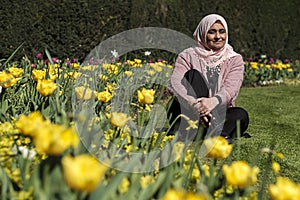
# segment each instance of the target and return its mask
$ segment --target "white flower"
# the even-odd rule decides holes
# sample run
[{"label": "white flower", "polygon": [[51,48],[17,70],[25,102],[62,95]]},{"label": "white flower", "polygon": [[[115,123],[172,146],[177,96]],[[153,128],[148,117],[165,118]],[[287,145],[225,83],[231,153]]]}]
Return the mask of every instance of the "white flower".
[{"label": "white flower", "polygon": [[0,95],[2,92],[2,87],[0,85]]},{"label": "white flower", "polygon": [[266,55],[261,55],[262,60],[263,59],[267,57]]},{"label": "white flower", "polygon": [[115,50],[111,51],[111,55],[112,54],[114,58],[118,58],[119,56],[118,52],[114,49]]},{"label": "white flower", "polygon": [[24,146],[22,146],[18,147],[18,148],[24,158],[28,158],[29,160],[33,159],[36,154],[37,154],[36,151],[28,149],[28,148]]},{"label": "white flower", "polygon": [[147,56],[151,55],[151,52],[150,51],[146,51],[144,52],[145,56]]}]

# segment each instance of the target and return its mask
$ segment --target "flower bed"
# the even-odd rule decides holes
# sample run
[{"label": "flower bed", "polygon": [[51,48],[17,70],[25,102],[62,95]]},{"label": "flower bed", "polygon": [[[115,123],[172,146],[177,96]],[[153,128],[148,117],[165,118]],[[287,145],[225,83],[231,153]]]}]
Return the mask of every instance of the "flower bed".
[{"label": "flower bed", "polygon": [[[137,59],[101,64],[93,62],[83,66],[75,59],[62,61],[56,58],[44,59],[42,54],[37,54],[36,58],[31,60],[25,57],[19,62],[6,63],[3,70],[0,74],[1,92],[0,139],[0,177],[1,199],[117,199],[231,199],[236,198],[255,199],[260,197],[261,193],[266,193],[272,199],[300,199],[300,184],[279,175],[282,154],[270,149],[262,149],[261,153],[270,155],[274,173],[278,177],[276,182],[263,191],[257,191],[258,179],[262,176],[258,167],[243,160],[232,160],[231,156],[233,145],[229,145],[223,137],[210,138],[202,141],[200,137],[191,143],[174,142],[174,136],[168,134],[169,122],[163,120],[168,101],[171,97],[166,94],[167,83],[173,66],[162,59],[153,62]],[[245,62],[245,81],[251,85],[264,85],[264,81],[279,81],[299,77],[299,62],[282,62],[277,60],[272,63],[264,61],[254,62]],[[188,120],[189,124],[188,131],[199,129],[194,121]],[[159,155],[148,156],[153,152],[159,152]]]}]

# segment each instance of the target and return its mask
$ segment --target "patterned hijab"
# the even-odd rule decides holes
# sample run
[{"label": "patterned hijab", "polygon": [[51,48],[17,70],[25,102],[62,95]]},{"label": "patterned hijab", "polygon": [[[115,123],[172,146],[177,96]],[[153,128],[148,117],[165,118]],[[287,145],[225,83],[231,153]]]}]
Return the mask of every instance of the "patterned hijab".
[{"label": "patterned hijab", "polygon": [[[223,17],[219,15],[215,14],[211,14],[206,16],[200,21],[193,35],[194,39],[195,39],[199,46],[196,49],[197,54],[199,55],[201,60],[202,60],[208,65],[214,67],[218,65],[227,59],[237,55],[238,54],[234,52],[232,47],[228,44],[228,28],[227,23]],[[220,21],[224,27],[226,31],[226,41],[225,46],[221,49],[217,51],[214,51],[208,48],[206,39],[207,33],[210,28],[216,21]]]}]

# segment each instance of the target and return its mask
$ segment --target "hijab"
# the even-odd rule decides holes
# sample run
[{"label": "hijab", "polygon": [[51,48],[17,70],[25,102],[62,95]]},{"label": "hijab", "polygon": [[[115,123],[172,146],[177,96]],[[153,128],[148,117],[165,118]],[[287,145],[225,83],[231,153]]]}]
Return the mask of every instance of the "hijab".
[{"label": "hijab", "polygon": [[[223,17],[217,14],[211,14],[206,16],[200,21],[193,35],[194,38],[198,44],[198,47],[195,49],[201,60],[205,62],[205,64],[211,66],[211,67],[215,67],[227,59],[232,57],[238,55],[228,43],[228,28],[227,23]],[[224,27],[226,31],[226,42],[223,48],[217,51],[214,51],[210,49],[207,45],[207,43],[206,39],[207,33],[211,26],[218,21],[220,21]]]}]

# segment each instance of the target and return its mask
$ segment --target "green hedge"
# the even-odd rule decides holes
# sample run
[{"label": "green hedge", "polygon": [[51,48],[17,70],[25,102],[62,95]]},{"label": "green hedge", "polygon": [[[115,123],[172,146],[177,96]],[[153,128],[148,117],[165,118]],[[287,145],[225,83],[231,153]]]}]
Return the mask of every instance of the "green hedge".
[{"label": "green hedge", "polygon": [[16,57],[25,55],[32,56],[38,52],[43,52],[47,47],[53,56],[61,58],[74,57],[82,59],[96,46],[101,42],[113,35],[133,28],[149,26],[163,27],[173,29],[191,36],[200,19],[205,15],[211,13],[219,13],[227,19],[229,25],[230,43],[234,46],[235,50],[239,52],[245,57],[251,57],[266,54],[281,59],[299,59],[300,44],[298,40],[299,28],[298,17],[300,4],[298,0],[232,0],[228,1],[220,0],[211,1],[207,0],[191,0],[187,1],[177,0],[121,0],[117,1],[97,0],[81,0],[77,1],[65,0],[50,0],[46,1],[36,0],[2,0],[0,6],[0,35],[1,41],[0,58],[7,59],[20,44],[24,43]]}]

